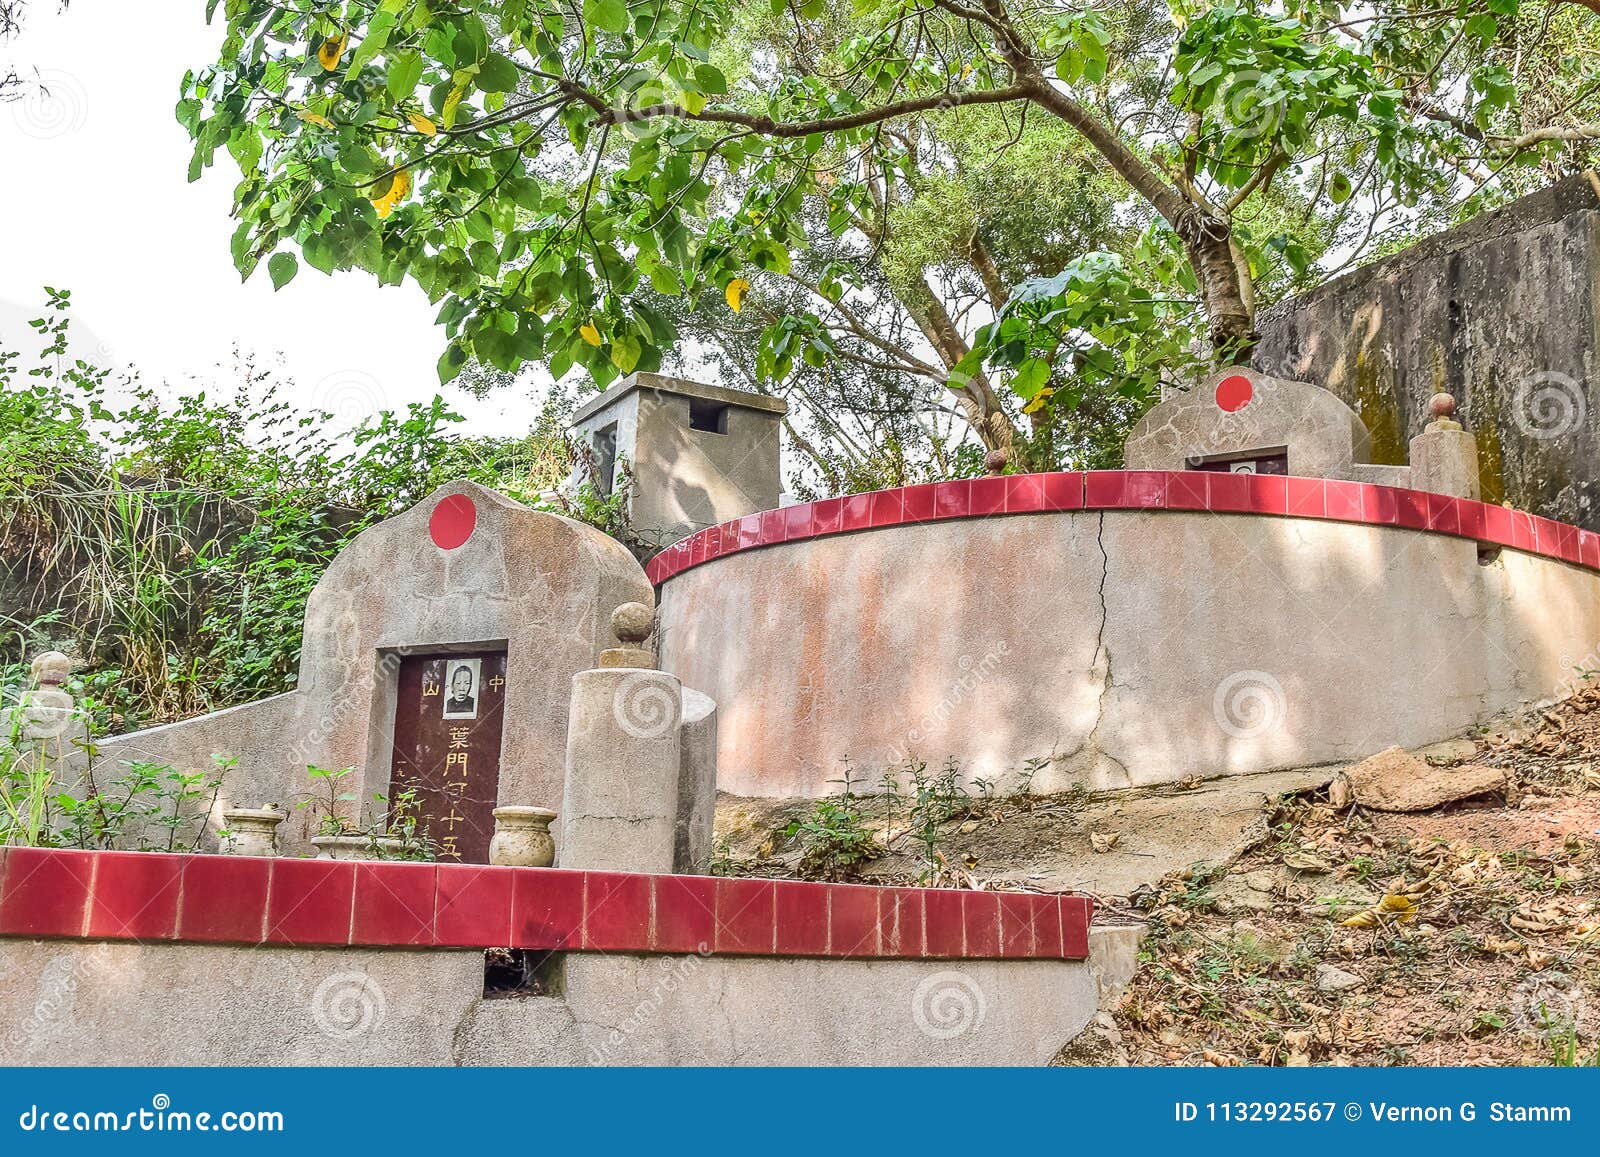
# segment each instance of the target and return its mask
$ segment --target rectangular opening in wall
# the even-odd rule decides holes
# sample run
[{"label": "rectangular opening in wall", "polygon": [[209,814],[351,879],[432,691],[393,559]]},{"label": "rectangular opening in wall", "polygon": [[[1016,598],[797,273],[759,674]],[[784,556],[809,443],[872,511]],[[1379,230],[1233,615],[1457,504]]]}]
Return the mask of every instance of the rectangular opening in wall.
[{"label": "rectangular opening in wall", "polygon": [[613,423],[595,433],[593,448],[594,456],[594,472],[593,485],[598,495],[603,498],[612,494],[617,446],[617,425]]},{"label": "rectangular opening in wall", "polygon": [[689,425],[691,429],[712,433],[727,434],[728,405],[704,400],[690,398],[689,403]]},{"label": "rectangular opening in wall", "polygon": [[537,996],[560,996],[565,993],[564,974],[564,954],[511,948],[490,948],[485,952],[484,999],[513,999]]},{"label": "rectangular opening in wall", "polygon": [[1282,475],[1288,474],[1287,447],[1270,447],[1223,454],[1189,457],[1186,463],[1188,469],[1213,472]]}]

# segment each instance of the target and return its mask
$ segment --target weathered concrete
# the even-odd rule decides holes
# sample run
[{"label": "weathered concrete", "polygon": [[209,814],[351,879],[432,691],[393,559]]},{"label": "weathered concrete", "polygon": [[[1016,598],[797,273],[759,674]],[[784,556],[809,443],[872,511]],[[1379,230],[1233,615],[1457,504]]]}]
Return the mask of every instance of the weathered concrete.
[{"label": "weathered concrete", "polygon": [[568,955],[563,964],[559,995],[483,1000],[483,954],[473,951],[265,949],[166,944],[0,940],[0,1062],[8,1064],[268,1065],[789,1064],[1042,1065],[1096,1013],[1096,979],[1088,961],[857,961],[806,959]]},{"label": "weathered concrete", "polygon": [[713,849],[712,835],[715,811],[718,732],[716,703],[707,696],[683,687],[680,738],[680,762],[675,833],[674,872],[704,875],[708,872]]},{"label": "weathered concrete", "polygon": [[1592,173],[1574,177],[1262,312],[1257,324],[1263,336],[1254,361],[1262,371],[1323,384],[1356,409],[1371,433],[1374,461],[1403,463],[1407,439],[1422,430],[1430,395],[1442,390],[1457,396],[1464,424],[1477,435],[1484,499],[1600,530],[1597,481],[1600,458],[1600,417],[1593,387],[1600,364],[1600,180]]},{"label": "weathered concrete", "polygon": [[[1131,432],[1124,451],[1129,469],[1182,470],[1201,460],[1253,450],[1285,450],[1290,474],[1308,477],[1353,479],[1352,465],[1368,460],[1368,432],[1355,412],[1327,390],[1306,383],[1247,370],[1233,370],[1210,375],[1190,391],[1174,391],[1145,415]],[[1218,392],[1219,383],[1243,378],[1250,383],[1249,398],[1235,409],[1225,408]]]},{"label": "weathered concrete", "polygon": [[[653,602],[650,584],[634,558],[618,542],[590,526],[530,509],[472,482],[445,485],[417,506],[361,533],[332,563],[309,597],[297,689],[262,701],[101,742],[103,758],[168,762],[182,770],[209,769],[212,752],[239,756],[239,767],[226,778],[215,818],[226,808],[289,804],[307,792],[306,766],[355,767],[359,778],[347,788],[364,801],[389,788],[397,670],[401,656],[504,643],[508,663],[499,794],[501,804],[556,807],[561,797],[571,679],[612,642],[610,612],[622,602]],[[430,538],[429,520],[441,497],[465,494],[476,507],[476,526],[463,545],[444,550]],[[298,812],[279,829],[280,846],[291,854],[306,850],[310,812]]]},{"label": "weathered concrete", "polygon": [[562,800],[557,854],[560,867],[620,871],[673,872],[678,836],[682,762],[681,734],[683,690],[677,677],[649,669],[606,668],[583,671],[573,677],[564,795]]},{"label": "weathered concrete", "polygon": [[1481,493],[1476,440],[1472,434],[1458,427],[1432,424],[1412,440],[1409,445],[1411,484],[1415,489],[1478,500]]},{"label": "weathered concrete", "polygon": [[[780,505],[779,426],[788,405],[778,398],[648,373],[628,376],[578,410],[571,421],[575,436],[592,450],[595,469],[609,474],[595,481],[606,494],[620,481],[625,462],[632,475],[629,526],[646,539],[669,543],[695,530]],[[694,429],[689,422],[691,407],[722,408],[718,430]]]},{"label": "weathered concrete", "polygon": [[914,524],[804,540],[724,556],[673,577],[661,591],[661,665],[719,702],[721,790],[761,797],[821,796],[833,791],[844,756],[867,783],[912,752],[934,766],[955,757],[968,775],[1010,784],[1029,757],[1052,760],[1031,782],[1034,792],[1113,788],[1354,760],[1393,743],[1420,747],[1552,694],[1600,637],[1600,574],[1509,549],[1481,565],[1473,541],[1396,528],[1305,519],[1160,511],[1107,511],[1025,515]]}]

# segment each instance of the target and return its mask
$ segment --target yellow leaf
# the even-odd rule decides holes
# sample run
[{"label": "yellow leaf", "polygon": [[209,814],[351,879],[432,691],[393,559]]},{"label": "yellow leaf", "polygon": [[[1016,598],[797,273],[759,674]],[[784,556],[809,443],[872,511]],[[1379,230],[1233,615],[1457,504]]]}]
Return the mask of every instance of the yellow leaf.
[{"label": "yellow leaf", "polygon": [[1415,917],[1415,904],[1408,896],[1397,894],[1387,894],[1378,904],[1377,909],[1382,912],[1394,914],[1398,920],[1407,920]]},{"label": "yellow leaf", "polygon": [[731,280],[728,284],[725,291],[725,298],[730,308],[736,313],[740,312],[742,308],[742,300],[745,293],[750,287],[750,282],[742,277]]},{"label": "yellow leaf", "polygon": [[458,107],[466,92],[466,86],[462,83],[451,88],[443,103],[442,108],[443,123],[447,129],[453,128]]},{"label": "yellow leaf", "polygon": [[296,116],[304,122],[328,129],[336,128],[334,123],[324,115],[306,110],[297,110]]},{"label": "yellow leaf", "polygon": [[393,174],[386,190],[380,195],[369,198],[380,216],[385,219],[407,195],[411,187],[411,180],[407,170],[401,169]]},{"label": "yellow leaf", "polygon": [[348,39],[347,34],[342,32],[336,36],[325,39],[318,49],[317,53],[318,59],[325,70],[330,71],[337,69]]},{"label": "yellow leaf", "polygon": [[591,320],[580,326],[579,333],[583,340],[592,346],[599,347],[602,343],[601,335]]},{"label": "yellow leaf", "polygon": [[436,135],[437,128],[433,121],[419,113],[411,113],[408,118],[410,125],[418,132],[428,136]]},{"label": "yellow leaf", "polygon": [[1042,387],[1023,408],[1023,414],[1031,414],[1043,409],[1050,397],[1056,391],[1051,387]]}]

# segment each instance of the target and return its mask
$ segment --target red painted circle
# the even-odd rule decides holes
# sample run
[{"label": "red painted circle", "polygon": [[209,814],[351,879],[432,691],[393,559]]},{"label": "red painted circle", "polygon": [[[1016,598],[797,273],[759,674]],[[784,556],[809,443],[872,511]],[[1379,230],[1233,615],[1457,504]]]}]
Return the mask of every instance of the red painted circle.
[{"label": "red painted circle", "polygon": [[442,549],[451,550],[463,545],[474,532],[477,514],[474,503],[465,495],[455,494],[441,499],[434,509],[429,520],[429,533],[434,543]]},{"label": "red painted circle", "polygon": [[1219,408],[1226,412],[1237,412],[1250,402],[1253,396],[1253,385],[1248,377],[1236,374],[1223,379],[1216,388],[1215,401]]}]

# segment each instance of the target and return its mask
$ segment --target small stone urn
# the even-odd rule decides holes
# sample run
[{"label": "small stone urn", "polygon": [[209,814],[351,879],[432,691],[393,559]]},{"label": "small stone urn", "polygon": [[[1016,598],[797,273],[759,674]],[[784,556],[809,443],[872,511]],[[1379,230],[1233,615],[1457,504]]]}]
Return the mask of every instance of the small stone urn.
[{"label": "small stone urn", "polygon": [[226,850],[228,854],[247,856],[272,856],[276,854],[275,839],[276,828],[287,818],[286,813],[270,807],[261,809],[241,808],[227,809],[222,813],[228,835]]},{"label": "small stone urn", "polygon": [[508,806],[494,808],[495,831],[489,847],[489,861],[494,866],[549,867],[554,864],[555,846],[549,827],[558,814],[550,809],[526,806]]},{"label": "small stone urn", "polygon": [[318,851],[316,858],[349,861],[366,861],[399,859],[405,841],[392,837],[375,837],[359,834],[325,835],[312,837],[310,842]]}]

